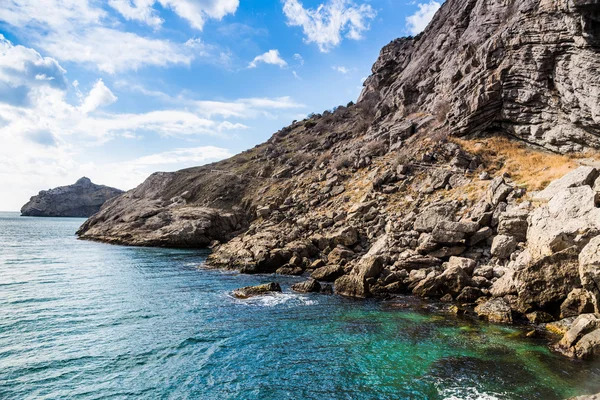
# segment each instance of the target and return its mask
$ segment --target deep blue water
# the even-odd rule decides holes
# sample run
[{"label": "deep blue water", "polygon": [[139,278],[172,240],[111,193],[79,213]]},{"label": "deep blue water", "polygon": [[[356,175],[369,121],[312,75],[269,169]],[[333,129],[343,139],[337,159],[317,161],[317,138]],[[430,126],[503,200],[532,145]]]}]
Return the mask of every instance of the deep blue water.
[{"label": "deep blue water", "polygon": [[[120,247],[76,240],[74,233],[83,219],[51,219],[19,217],[17,213],[0,213],[0,399],[441,399],[556,399],[600,390],[600,365],[569,361],[551,353],[542,341],[522,340],[522,331],[514,328],[490,325],[423,310],[415,301],[396,302],[354,301],[331,296],[293,294],[288,286],[299,279],[276,276],[247,276],[198,268],[207,254],[199,251]],[[242,301],[230,297],[232,289],[274,280],[282,284],[285,294]]]}]

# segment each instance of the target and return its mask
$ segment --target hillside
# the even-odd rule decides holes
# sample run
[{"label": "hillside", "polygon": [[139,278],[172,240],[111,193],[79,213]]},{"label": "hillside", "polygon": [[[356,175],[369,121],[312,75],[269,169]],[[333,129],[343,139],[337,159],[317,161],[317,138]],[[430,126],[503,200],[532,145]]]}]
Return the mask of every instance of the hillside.
[{"label": "hillside", "polygon": [[278,132],[265,143],[222,162],[172,173],[156,173],[135,189],[109,202],[78,231],[81,238],[130,245],[189,247],[214,247],[209,262],[214,267],[236,268],[247,273],[310,274],[319,281],[334,282],[335,293],[352,297],[389,296],[406,293],[454,302],[456,312],[467,310],[495,322],[529,321],[535,323],[572,318],[555,329],[564,334],[570,325],[587,327],[560,343],[561,351],[585,359],[600,352],[598,305],[600,297],[600,224],[597,150],[600,146],[600,3],[596,0],[447,0],[424,33],[417,37],[398,39],[383,48],[358,102],[296,122]]}]

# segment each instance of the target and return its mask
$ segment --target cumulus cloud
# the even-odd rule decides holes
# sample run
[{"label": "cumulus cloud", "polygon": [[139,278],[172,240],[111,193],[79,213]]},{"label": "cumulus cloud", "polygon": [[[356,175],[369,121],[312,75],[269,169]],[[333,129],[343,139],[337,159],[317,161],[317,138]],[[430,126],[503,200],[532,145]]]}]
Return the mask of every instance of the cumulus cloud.
[{"label": "cumulus cloud", "polygon": [[255,57],[253,61],[249,64],[248,68],[256,68],[259,63],[271,64],[272,65],[277,65],[282,68],[287,66],[287,62],[281,58],[279,51],[275,49],[273,49],[261,55]]},{"label": "cumulus cloud", "polygon": [[94,85],[88,95],[84,100],[82,104],[79,109],[84,113],[88,113],[97,109],[97,108],[112,104],[117,101],[117,98],[107,86],[104,83],[100,78]]},{"label": "cumulus cloud", "polygon": [[423,31],[427,26],[435,14],[439,9],[441,7],[441,3],[434,0],[432,0],[428,3],[418,3],[418,11],[414,14],[406,18],[406,24],[407,28],[411,35],[416,35]]},{"label": "cumulus cloud", "polygon": [[36,87],[47,86],[62,90],[66,89],[67,85],[66,72],[55,59],[41,56],[36,50],[19,45],[15,46],[0,33],[0,101],[6,102],[10,104],[25,106],[29,101],[29,96],[31,89]]},{"label": "cumulus cloud", "polygon": [[287,24],[291,26],[300,26],[303,30],[306,43],[316,43],[322,52],[327,52],[341,43],[343,35],[348,39],[357,40],[362,39],[362,34],[370,28],[369,24],[376,14],[375,10],[368,4],[357,5],[349,0],[331,0],[326,4],[321,4],[315,9],[307,9],[297,0],[283,0],[283,11],[287,19]]},{"label": "cumulus cloud", "polygon": [[[208,50],[214,50],[196,39],[182,43],[142,36],[136,33],[122,31],[114,19],[94,1],[88,0],[44,0],[42,5],[39,0],[6,0],[0,8],[0,20],[16,29],[38,47],[61,61],[69,61],[86,64],[111,74],[122,71],[135,70],[148,65],[163,67],[173,65],[189,65],[192,60],[201,57],[220,62],[220,58]],[[172,8],[176,13],[190,21],[196,28],[200,28],[206,18],[221,18],[237,9],[239,0],[160,0],[164,7]],[[156,1],[143,0],[110,0],[109,4],[127,19],[139,20],[156,27],[162,22],[152,7]]]}]

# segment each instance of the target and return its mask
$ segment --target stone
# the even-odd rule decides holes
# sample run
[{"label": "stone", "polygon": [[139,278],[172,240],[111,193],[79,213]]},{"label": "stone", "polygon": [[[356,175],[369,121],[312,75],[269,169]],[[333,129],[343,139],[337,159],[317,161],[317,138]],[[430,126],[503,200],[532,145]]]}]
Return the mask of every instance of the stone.
[{"label": "stone", "polygon": [[486,201],[493,205],[497,205],[502,202],[505,202],[509,194],[513,191],[513,187],[506,184],[503,177],[497,177],[492,180],[486,194]]},{"label": "stone", "polygon": [[456,211],[456,206],[453,204],[442,204],[440,205],[431,206],[421,211],[420,212],[414,222],[414,230],[421,232],[432,232],[436,226],[441,221],[448,221],[452,219]]},{"label": "stone", "polygon": [[499,222],[497,230],[499,235],[509,236],[514,237],[517,242],[526,240],[528,227],[528,220],[529,212],[526,210],[514,210],[512,211],[507,211],[500,214],[499,218]]},{"label": "stone", "polygon": [[330,282],[334,282],[338,278],[344,274],[345,272],[343,267],[339,265],[329,265],[322,267],[315,270],[311,273],[311,277],[316,280],[321,281]]},{"label": "stone", "polygon": [[240,299],[246,299],[252,297],[278,292],[282,292],[281,288],[279,284],[274,282],[269,283],[255,286],[251,286],[238,289],[233,291],[233,296]]},{"label": "stone", "polygon": [[527,314],[526,313],[526,317],[531,323],[536,324],[548,323],[553,321],[554,319],[551,315],[545,312],[541,311],[535,311]]},{"label": "stone", "polygon": [[560,307],[560,319],[576,316],[587,313],[593,313],[595,309],[595,304],[594,299],[591,293],[584,289],[576,288],[571,291],[563,302]]},{"label": "stone", "polygon": [[314,270],[322,267],[326,265],[325,261],[321,260],[323,259],[318,259],[311,263],[311,264],[309,267],[309,269]]},{"label": "stone", "polygon": [[462,266],[450,266],[437,278],[444,293],[450,293],[454,297],[458,296],[462,292],[465,287],[472,285],[470,277],[467,273]]},{"label": "stone", "polygon": [[483,296],[485,295],[482,290],[476,287],[467,286],[463,288],[463,289],[460,293],[456,298],[457,301],[463,303],[472,303]]},{"label": "stone", "polygon": [[355,274],[359,277],[363,279],[373,278],[377,278],[381,273],[383,269],[383,261],[381,257],[377,256],[365,256],[359,261],[358,265],[354,268]]},{"label": "stone", "polygon": [[493,238],[491,249],[491,254],[501,260],[509,258],[517,248],[517,241],[514,237],[510,236],[502,235],[498,235]]},{"label": "stone", "polygon": [[124,193],[122,190],[92,183],[90,179],[86,177],[81,177],[75,184],[67,186],[63,186],[52,189],[39,191],[38,195],[32,197],[21,209],[21,216],[48,217],[89,217],[98,212],[104,203],[111,199]]},{"label": "stone", "polygon": [[358,241],[358,232],[356,228],[351,226],[341,228],[335,232],[326,236],[332,246],[342,245],[347,247],[351,247],[355,245]]},{"label": "stone", "polygon": [[439,221],[432,233],[432,238],[435,242],[442,243],[461,243],[466,238],[468,234],[472,234],[478,231],[479,227],[478,223],[470,221],[453,222],[451,221]]},{"label": "stone", "polygon": [[354,275],[346,275],[337,279],[334,284],[334,290],[336,294],[348,297],[359,298],[365,298],[370,297],[370,293],[367,284],[364,279]]},{"label": "stone", "polygon": [[271,208],[268,206],[257,207],[257,216],[259,217],[266,218],[270,216],[271,212]]},{"label": "stone", "polygon": [[445,268],[448,269],[455,267],[459,267],[469,275],[472,275],[477,264],[477,262],[471,259],[462,257],[458,257],[452,256],[449,260],[445,265]]},{"label": "stone", "polygon": [[472,246],[474,246],[484,241],[493,236],[493,230],[489,227],[485,227],[480,229],[467,239],[467,245]]},{"label": "stone", "polygon": [[436,271],[432,271],[412,289],[412,294],[423,297],[440,297],[444,295],[442,288],[442,284],[441,280],[437,279],[439,275]]},{"label": "stone", "polygon": [[590,359],[600,357],[600,318],[594,314],[583,314],[576,318],[571,327],[556,346],[558,350],[571,357],[582,359]]},{"label": "stone", "polygon": [[571,317],[563,319],[558,321],[552,322],[546,324],[546,329],[552,333],[557,335],[564,336],[571,327],[575,321],[576,317]]},{"label": "stone", "polygon": [[354,257],[354,252],[342,246],[338,246],[332,250],[328,255],[328,264],[341,264]]},{"label": "stone", "polygon": [[297,283],[291,286],[291,289],[297,292],[304,293],[319,293],[321,290],[321,284],[317,281],[313,279],[309,279],[309,280],[302,282]]},{"label": "stone", "polygon": [[600,312],[599,307],[600,309],[600,236],[597,236],[588,243],[583,249],[579,255],[579,274],[582,285],[590,294],[592,296],[592,300],[595,306],[596,312]]},{"label": "stone", "polygon": [[580,250],[593,238],[600,235],[600,208],[596,207],[597,202],[596,193],[588,186],[582,186],[573,188],[564,189],[555,194],[547,204],[536,209],[531,213],[530,224],[527,235],[527,248],[532,257],[536,258],[553,254],[573,246]]},{"label": "stone", "polygon": [[543,190],[537,193],[534,197],[535,200],[542,200],[549,201],[557,194],[565,189],[584,186],[588,186],[592,187],[599,174],[596,168],[586,166],[582,166],[570,172],[561,178],[552,182]]},{"label": "stone", "polygon": [[276,271],[277,274],[284,275],[298,276],[303,274],[304,270],[300,267],[296,267],[288,264],[288,265],[278,268]]},{"label": "stone", "polygon": [[552,308],[562,303],[567,297],[570,292],[581,285],[578,268],[578,253],[576,248],[571,248],[560,252],[528,263],[514,273],[514,279],[519,299],[520,304],[525,307],[534,307],[535,309],[544,310],[549,307],[548,311],[553,312]]},{"label": "stone", "polygon": [[489,322],[502,323],[512,323],[513,321],[512,311],[510,305],[502,298],[494,298],[490,300],[475,307],[475,313],[481,318],[487,319]]}]

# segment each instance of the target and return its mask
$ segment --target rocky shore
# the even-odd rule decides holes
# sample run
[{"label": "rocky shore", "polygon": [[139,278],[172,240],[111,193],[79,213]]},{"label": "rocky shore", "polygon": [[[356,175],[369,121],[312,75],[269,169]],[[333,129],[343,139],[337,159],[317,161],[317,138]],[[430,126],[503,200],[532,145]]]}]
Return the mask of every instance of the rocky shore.
[{"label": "rocky shore", "polygon": [[106,186],[93,184],[90,179],[86,177],[82,177],[77,182],[72,185],[64,186],[52,189],[40,191],[38,195],[31,197],[30,201],[21,208],[21,216],[49,217],[89,217],[98,212],[103,204],[109,200],[125,192],[121,190]]},{"label": "rocky shore", "polygon": [[452,303],[456,312],[471,312],[492,322],[544,324],[562,338],[555,349],[571,357],[586,359],[600,357],[600,164],[597,150],[600,146],[600,47],[600,3],[594,0],[518,1],[447,0],[422,36],[395,40],[382,50],[357,104],[352,103],[296,122],[274,134],[267,142],[222,162],[176,172],[155,174],[137,188],[113,200],[81,227],[80,238],[132,245],[187,247],[212,247],[209,267],[237,269],[243,273],[271,273],[311,276],[293,289],[303,292],[331,292],[355,298],[386,297],[409,293]]}]

